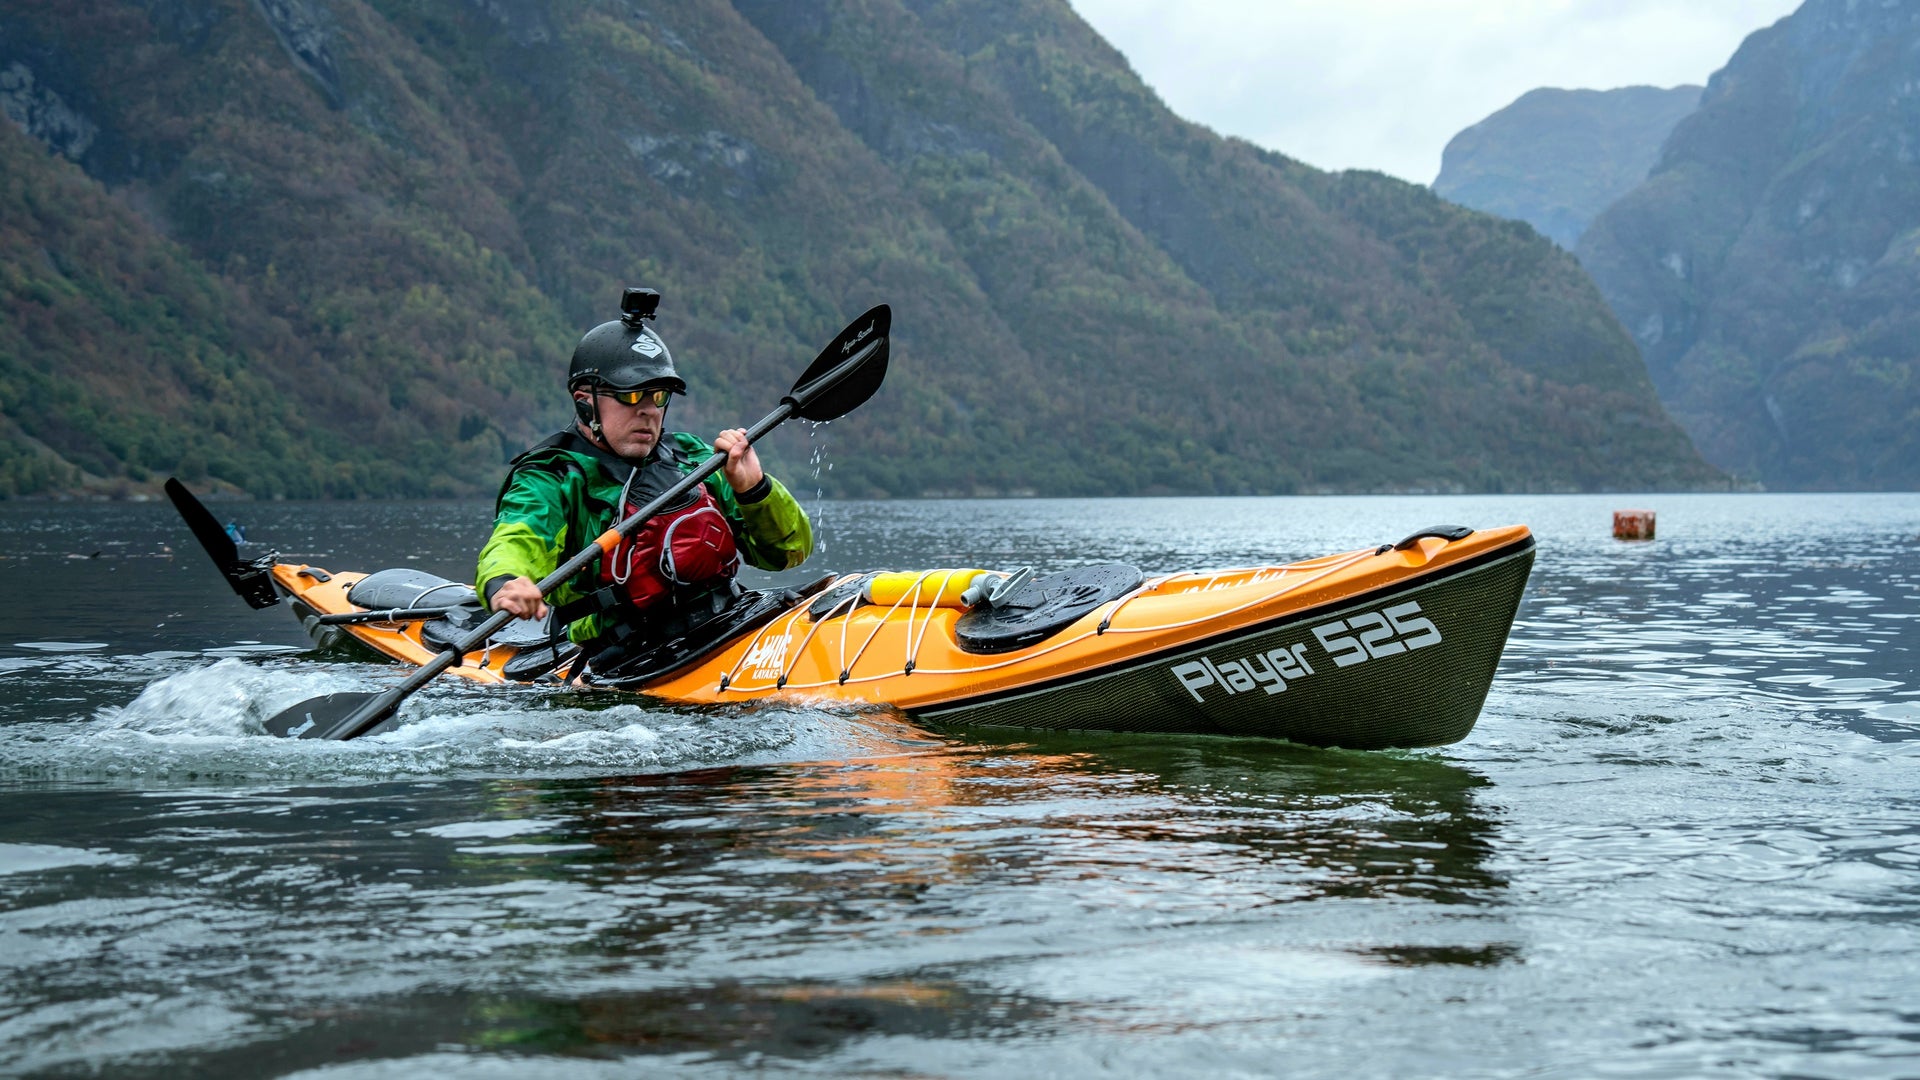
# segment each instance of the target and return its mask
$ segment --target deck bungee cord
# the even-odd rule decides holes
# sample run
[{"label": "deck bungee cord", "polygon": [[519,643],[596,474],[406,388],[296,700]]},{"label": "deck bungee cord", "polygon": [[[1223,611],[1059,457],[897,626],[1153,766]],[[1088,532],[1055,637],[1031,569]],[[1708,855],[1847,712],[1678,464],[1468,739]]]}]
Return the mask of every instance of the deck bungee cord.
[{"label": "deck bungee cord", "polygon": [[[927,630],[942,605],[929,604],[916,638],[912,630],[918,613],[918,585],[887,610],[852,657],[845,657],[845,636],[852,623],[844,618],[858,602],[858,593],[835,605],[834,613],[812,623],[774,684],[775,689],[801,691],[835,685],[866,683],[914,674],[960,676],[1025,664],[1093,637],[1114,634],[1166,633],[1251,610],[1376,554],[1371,547],[1346,554],[1318,572],[1256,598],[1212,614],[1173,622],[1136,626],[1112,626],[1109,622],[1125,603],[1137,597],[1156,593],[1188,571],[1149,581],[1113,602],[1111,610],[1095,629],[1052,641],[1047,646],[999,661],[948,669],[920,667],[917,661]],[[902,603],[909,604],[906,614],[907,636],[913,641],[902,667],[854,677],[850,672]],[[805,649],[822,626],[841,617],[841,674],[837,679],[808,683],[793,682],[790,674],[799,664]],[[742,684],[737,677],[746,660],[777,625],[786,635],[807,609],[800,605],[782,619],[761,628],[736,665],[720,677],[717,692],[750,693],[766,688]],[[1224,579],[1228,574],[1276,572],[1281,579],[1296,571],[1297,567],[1265,566],[1211,574],[1210,582]],[[923,578],[942,571],[922,571]],[[960,571],[945,571],[949,578]]]}]

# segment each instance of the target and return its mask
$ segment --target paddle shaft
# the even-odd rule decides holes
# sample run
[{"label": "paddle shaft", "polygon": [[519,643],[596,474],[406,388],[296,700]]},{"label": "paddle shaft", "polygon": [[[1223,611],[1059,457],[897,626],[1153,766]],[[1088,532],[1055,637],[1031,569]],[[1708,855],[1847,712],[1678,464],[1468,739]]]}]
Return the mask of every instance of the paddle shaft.
[{"label": "paddle shaft", "polygon": [[[512,611],[498,611],[391,690],[382,693],[317,737],[332,739],[353,739],[392,716],[400,703],[514,619]],[[603,554],[607,554],[669,504],[724,467],[728,455],[716,452],[666,491],[618,523],[535,585],[543,598]],[[746,431],[746,441],[751,444],[794,414],[797,405],[791,400],[784,400],[777,408]],[[850,365],[864,360],[865,351],[849,361]]]}]

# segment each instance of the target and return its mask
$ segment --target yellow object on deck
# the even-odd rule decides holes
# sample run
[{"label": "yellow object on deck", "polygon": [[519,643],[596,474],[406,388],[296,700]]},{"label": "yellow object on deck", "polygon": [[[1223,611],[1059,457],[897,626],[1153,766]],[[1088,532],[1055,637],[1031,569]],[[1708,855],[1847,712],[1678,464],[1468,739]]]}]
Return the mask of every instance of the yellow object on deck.
[{"label": "yellow object on deck", "polygon": [[891,606],[899,602],[920,607],[945,607],[965,609],[971,605],[962,596],[977,577],[990,572],[977,569],[936,569],[921,571],[875,573],[863,587],[863,598],[871,604]]}]

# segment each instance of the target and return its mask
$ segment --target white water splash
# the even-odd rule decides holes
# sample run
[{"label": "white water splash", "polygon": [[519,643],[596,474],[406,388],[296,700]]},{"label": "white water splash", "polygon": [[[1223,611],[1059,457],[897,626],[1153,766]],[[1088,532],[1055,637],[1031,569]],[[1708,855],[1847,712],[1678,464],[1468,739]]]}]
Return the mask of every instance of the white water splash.
[{"label": "white water splash", "polygon": [[125,707],[101,709],[98,718],[102,730],[136,732],[154,736],[225,736],[266,735],[265,720],[306,698],[350,688],[343,679],[319,672],[302,674],[266,670],[229,657],[207,667],[160,679],[150,685]]},{"label": "white water splash", "polygon": [[266,733],[265,720],[301,701],[332,692],[382,690],[395,679],[395,669],[366,665],[271,667],[229,658],[157,679],[125,705],[103,707],[88,719],[11,724],[0,744],[0,783],[99,780],[134,784],[258,780],[384,781],[399,777],[612,775],[791,760],[860,756],[899,739],[853,714],[803,706],[686,709],[663,706],[623,693],[584,694],[526,687],[475,687],[449,682],[427,688],[405,704],[392,728],[348,742],[275,738]]}]

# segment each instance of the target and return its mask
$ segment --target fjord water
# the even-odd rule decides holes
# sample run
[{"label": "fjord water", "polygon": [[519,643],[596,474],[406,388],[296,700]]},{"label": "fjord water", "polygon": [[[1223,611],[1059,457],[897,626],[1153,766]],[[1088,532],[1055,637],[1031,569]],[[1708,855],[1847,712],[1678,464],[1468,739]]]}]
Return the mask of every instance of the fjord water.
[{"label": "fjord water", "polygon": [[[392,684],[397,668],[312,653],[284,608],[252,613],[230,594],[165,506],[0,505],[0,1073],[268,1076],[623,1076],[667,1066],[694,1075],[1900,1076],[1920,1070],[1920,496],[1748,495],[825,503],[821,568],[1070,565],[1116,557],[1155,571],[1278,561],[1386,542],[1431,523],[1532,524],[1541,543],[1534,578],[1480,725],[1464,743],[1434,750],[1366,754],[1224,738],[928,731],[891,714],[803,706],[687,711],[614,695],[434,686],[407,705],[398,731],[350,744],[289,743],[261,735],[260,720],[307,695]],[[228,504],[260,550],[340,569],[403,564],[462,577],[486,525],[484,504]],[[1642,502],[1659,510],[1659,540],[1629,545],[1609,539],[1609,510]]]}]

